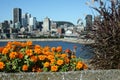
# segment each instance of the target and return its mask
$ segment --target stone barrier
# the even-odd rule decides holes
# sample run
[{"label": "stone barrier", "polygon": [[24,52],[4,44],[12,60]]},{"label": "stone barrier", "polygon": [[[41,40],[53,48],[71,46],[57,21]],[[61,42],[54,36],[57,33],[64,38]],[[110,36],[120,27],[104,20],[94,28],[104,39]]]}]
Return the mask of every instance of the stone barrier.
[{"label": "stone barrier", "polygon": [[116,70],[116,69],[114,70],[90,70],[78,71],[62,72],[46,72],[36,73],[30,72],[22,73],[24,72],[18,73],[7,73],[1,72],[0,75],[0,80],[120,80],[120,70]]}]

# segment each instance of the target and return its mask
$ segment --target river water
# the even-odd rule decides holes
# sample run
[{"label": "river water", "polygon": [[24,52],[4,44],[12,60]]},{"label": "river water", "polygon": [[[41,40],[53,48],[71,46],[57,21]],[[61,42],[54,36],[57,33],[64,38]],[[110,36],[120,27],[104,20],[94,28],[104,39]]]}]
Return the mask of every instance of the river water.
[{"label": "river water", "polygon": [[[83,44],[75,43],[68,42],[60,41],[33,41],[34,46],[36,44],[40,45],[44,47],[44,46],[48,46],[53,47],[62,46],[63,50],[70,48],[68,49],[73,50],[73,47],[76,46],[77,46],[76,55],[78,57],[80,57],[84,59],[88,59],[91,58],[91,53],[89,52],[91,52],[88,48],[88,47]],[[0,42],[0,46],[2,46],[6,45],[7,42]]]}]

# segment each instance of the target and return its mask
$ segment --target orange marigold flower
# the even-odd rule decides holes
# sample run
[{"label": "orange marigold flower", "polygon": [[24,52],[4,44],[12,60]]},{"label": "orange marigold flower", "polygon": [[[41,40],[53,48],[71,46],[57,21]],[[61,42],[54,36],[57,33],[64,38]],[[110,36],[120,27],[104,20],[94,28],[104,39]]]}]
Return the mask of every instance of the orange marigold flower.
[{"label": "orange marigold flower", "polygon": [[9,41],[7,42],[7,46],[8,44],[11,45],[12,43],[13,42]]},{"label": "orange marigold flower", "polygon": [[55,52],[56,50],[55,46],[54,48],[53,46],[51,49],[52,52]]},{"label": "orange marigold flower", "polygon": [[45,55],[48,55],[53,54],[49,51],[44,52]]},{"label": "orange marigold flower", "polygon": [[12,45],[11,48],[11,50],[15,50],[16,46],[17,45]]},{"label": "orange marigold flower", "polygon": [[61,56],[61,54],[57,54],[54,56],[60,58]]},{"label": "orange marigold flower", "polygon": [[55,66],[51,66],[51,71],[56,72],[58,70],[58,66],[54,65]]},{"label": "orange marigold flower", "polygon": [[46,56],[44,55],[40,55],[38,56],[39,60],[45,60]]},{"label": "orange marigold flower", "polygon": [[83,67],[83,63],[79,61],[76,66],[76,69],[81,69]]},{"label": "orange marigold flower", "polygon": [[21,46],[21,42],[15,41],[11,43],[14,45]]},{"label": "orange marigold flower", "polygon": [[11,52],[9,56],[11,58],[9,59],[13,59],[16,58],[18,54],[16,53],[18,52]]},{"label": "orange marigold flower", "polygon": [[55,55],[55,53],[53,52],[51,52],[51,55]]},{"label": "orange marigold flower", "polygon": [[0,53],[2,53],[2,52],[4,48],[5,47],[0,47]]},{"label": "orange marigold flower", "polygon": [[33,54],[33,53],[32,49],[28,49],[27,48],[26,53],[28,56],[32,56]]},{"label": "orange marigold flower", "polygon": [[49,46],[45,46],[43,49],[44,52],[49,51],[50,51],[50,47]]},{"label": "orange marigold flower", "polygon": [[21,46],[24,47],[26,46],[26,43],[21,43]]},{"label": "orange marigold flower", "polygon": [[34,51],[37,55],[38,54],[42,53],[41,49],[37,48],[35,48]]},{"label": "orange marigold flower", "polygon": [[31,46],[32,45],[32,41],[27,41],[26,44],[27,46]]},{"label": "orange marigold flower", "polygon": [[62,46],[58,46],[56,49],[57,52],[62,52]]},{"label": "orange marigold flower", "polygon": [[49,60],[54,59],[54,56],[52,55],[48,55],[48,57],[47,57]]},{"label": "orange marigold flower", "polygon": [[49,60],[51,61],[50,64],[53,64],[57,61],[54,59]]},{"label": "orange marigold flower", "polygon": [[40,49],[42,47],[40,45],[36,45],[35,44],[34,49]]},{"label": "orange marigold flower", "polygon": [[61,54],[62,59],[63,58],[67,57],[67,54],[63,53],[65,54]]},{"label": "orange marigold flower", "polygon": [[6,65],[2,62],[0,62],[0,69],[1,71],[4,67]]},{"label": "orange marigold flower", "polygon": [[49,62],[45,62],[44,65],[44,67],[49,67],[50,65],[50,63]]},{"label": "orange marigold flower", "polygon": [[8,43],[10,44],[8,44],[5,46],[7,49],[11,49],[12,48],[12,44]]},{"label": "orange marigold flower", "polygon": [[25,71],[29,70],[28,69],[28,64],[27,66],[26,64],[22,66],[22,70]]},{"label": "orange marigold flower", "polygon": [[62,60],[58,60],[57,62],[57,66],[58,64],[59,66],[63,64],[65,62]]},{"label": "orange marigold flower", "polygon": [[2,51],[2,54],[6,54],[10,51],[9,50],[8,48],[4,48]]},{"label": "orange marigold flower", "polygon": [[66,57],[65,59],[64,59],[66,64],[68,64],[70,61],[70,59]]},{"label": "orange marigold flower", "polygon": [[19,59],[23,59],[24,55],[23,53],[19,53],[18,56]]},{"label": "orange marigold flower", "polygon": [[32,62],[37,62],[37,56],[31,56],[30,59]]}]

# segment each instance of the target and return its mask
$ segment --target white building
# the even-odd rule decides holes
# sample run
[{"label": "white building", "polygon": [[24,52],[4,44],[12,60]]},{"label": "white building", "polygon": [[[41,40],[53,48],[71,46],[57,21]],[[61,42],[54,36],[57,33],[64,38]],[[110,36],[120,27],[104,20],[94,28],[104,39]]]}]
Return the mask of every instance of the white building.
[{"label": "white building", "polygon": [[52,21],[51,24],[51,32],[57,32],[57,23]]},{"label": "white building", "polygon": [[30,18],[29,19],[29,27],[30,25],[33,29],[31,30],[36,29],[36,24],[37,22],[36,17],[32,17]]},{"label": "white building", "polygon": [[42,24],[43,27],[42,32],[49,32],[51,30],[50,25],[50,20],[47,16],[43,21],[43,26]]},{"label": "white building", "polygon": [[78,39],[79,38],[79,34],[77,32],[73,32],[73,30],[69,30],[65,31],[65,33],[64,38],[67,39]]}]

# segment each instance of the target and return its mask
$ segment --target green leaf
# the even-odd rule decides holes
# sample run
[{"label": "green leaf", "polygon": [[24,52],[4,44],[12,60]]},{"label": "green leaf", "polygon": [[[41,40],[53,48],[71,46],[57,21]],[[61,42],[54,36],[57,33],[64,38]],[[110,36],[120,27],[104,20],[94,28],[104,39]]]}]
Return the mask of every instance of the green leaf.
[{"label": "green leaf", "polygon": [[12,69],[15,70],[17,68],[14,64],[14,66],[12,66]]},{"label": "green leaf", "polygon": [[28,56],[26,54],[24,58],[25,58],[26,61],[28,58]]},{"label": "green leaf", "polygon": [[7,60],[7,56],[2,56],[1,61],[6,61]]},{"label": "green leaf", "polygon": [[45,68],[44,66],[43,70],[44,72],[48,72],[48,68]]},{"label": "green leaf", "polygon": [[23,48],[19,51],[21,52],[25,52],[25,50],[27,49]]}]

